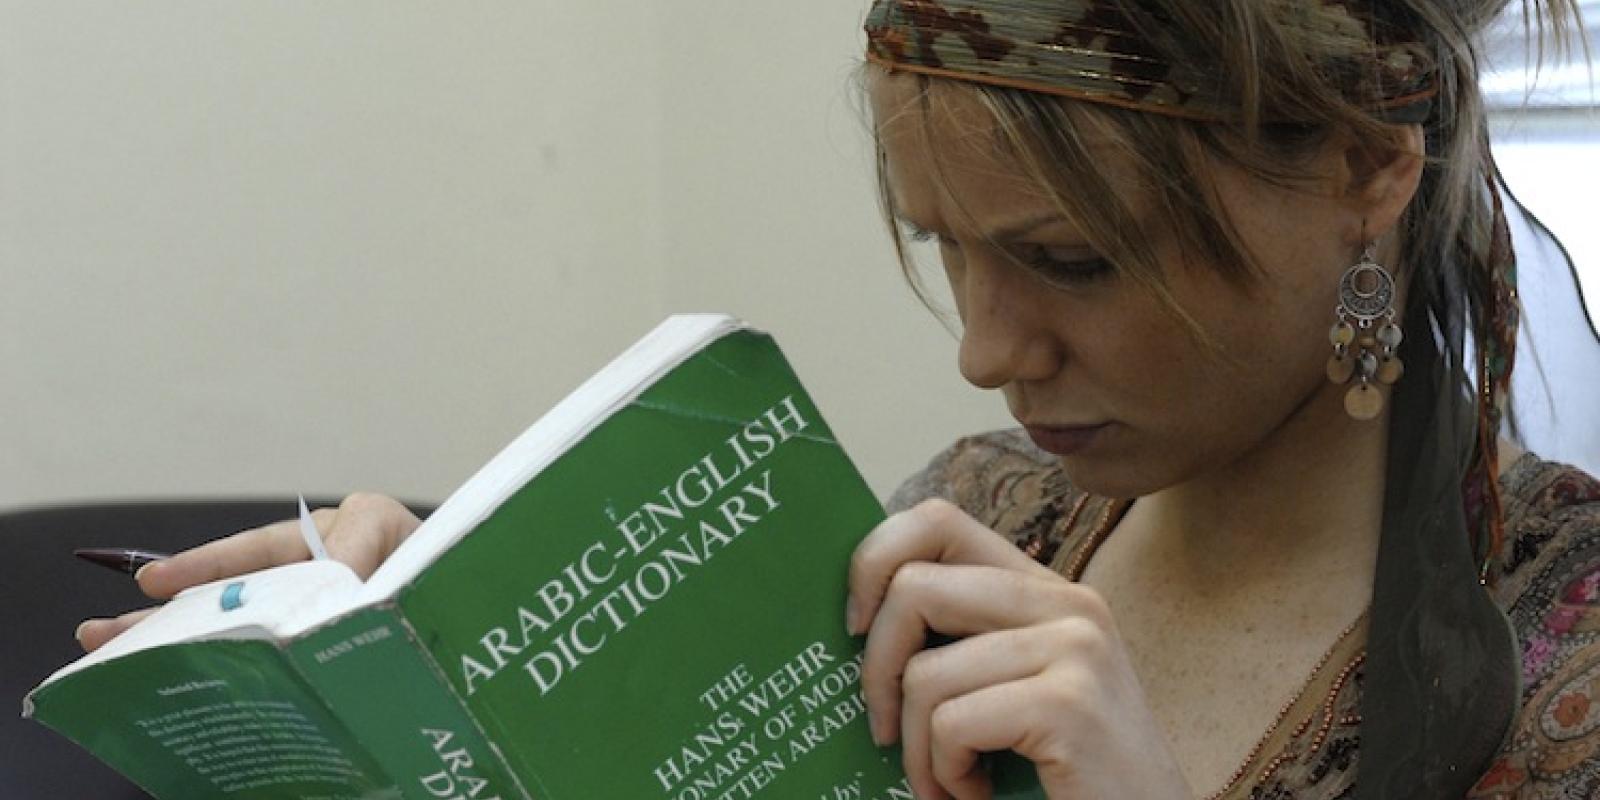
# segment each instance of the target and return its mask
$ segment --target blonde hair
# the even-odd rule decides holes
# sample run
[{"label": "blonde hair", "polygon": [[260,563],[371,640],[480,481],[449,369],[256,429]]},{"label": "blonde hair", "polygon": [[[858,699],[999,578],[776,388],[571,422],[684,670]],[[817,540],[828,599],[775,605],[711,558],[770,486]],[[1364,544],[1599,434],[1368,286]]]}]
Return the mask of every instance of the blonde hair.
[{"label": "blonde hair", "polygon": [[[1182,253],[1246,287],[1261,272],[1216,197],[1206,166],[1217,158],[1261,179],[1292,186],[1319,177],[1306,171],[1304,158],[1337,134],[1368,145],[1376,156],[1402,149],[1404,129],[1366,98],[1350,96],[1350,86],[1362,79],[1349,73],[1348,38],[1298,26],[1293,11],[1297,0],[1118,0],[1119,10],[1133,20],[1160,21],[1161,31],[1149,41],[1171,63],[1191,62],[1204,53],[1208,72],[1232,77],[1224,92],[1239,111],[1234,122],[1207,122],[1054,97],[1019,89],[917,75],[924,121],[933,90],[971,93],[988,112],[1000,145],[1118,270],[1148,288],[1204,342],[1208,337],[1171,297],[1147,238],[1140,235],[1130,207],[1119,197],[1104,159],[1094,156],[1089,141],[1117,144],[1143,185],[1150,187],[1156,218],[1171,221]],[[1485,113],[1478,85],[1477,37],[1509,0],[1397,0],[1373,9],[1386,27],[1414,39],[1431,60],[1437,90],[1423,126],[1427,151],[1421,184],[1401,224],[1399,267],[1425,303],[1444,293],[1469,298],[1462,310],[1478,315],[1471,289],[1491,255],[1493,210],[1487,185],[1494,178],[1487,154]],[[1576,0],[1523,0],[1524,19],[1529,26],[1551,34],[1561,51],[1573,24],[1582,22]],[[903,267],[921,295],[887,182],[882,138],[877,144],[880,201]]]}]

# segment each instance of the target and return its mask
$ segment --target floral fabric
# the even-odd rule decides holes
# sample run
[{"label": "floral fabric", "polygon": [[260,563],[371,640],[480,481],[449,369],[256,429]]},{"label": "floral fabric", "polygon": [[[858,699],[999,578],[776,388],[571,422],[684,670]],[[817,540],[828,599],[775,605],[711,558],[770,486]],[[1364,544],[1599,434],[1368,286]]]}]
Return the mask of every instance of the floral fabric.
[{"label": "floral fabric", "polygon": [[[1491,593],[1508,618],[1522,652],[1522,706],[1500,752],[1469,794],[1471,798],[1546,800],[1600,797],[1600,482],[1574,468],[1541,460],[1529,453],[1500,476],[1505,536]],[[1080,573],[1093,547],[1092,534],[1126,506],[1072,489],[1051,455],[1036,450],[1019,431],[964,438],[935,458],[929,466],[906,482],[888,501],[892,512],[936,496],[948,499],[1034,557],[1073,578]],[[1366,625],[1360,624],[1334,645],[1306,687],[1233,784],[1217,797],[1242,800],[1326,800],[1351,797],[1360,762],[1360,707]]]}]

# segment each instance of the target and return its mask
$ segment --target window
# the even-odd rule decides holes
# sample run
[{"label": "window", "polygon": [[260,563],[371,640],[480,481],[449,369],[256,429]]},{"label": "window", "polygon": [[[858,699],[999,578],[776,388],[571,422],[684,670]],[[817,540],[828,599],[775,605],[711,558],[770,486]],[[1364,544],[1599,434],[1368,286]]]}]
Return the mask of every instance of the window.
[{"label": "window", "polygon": [[[1490,132],[1495,158],[1512,193],[1565,247],[1582,288],[1574,297],[1565,259],[1555,248],[1541,244],[1533,226],[1524,223],[1513,209],[1507,209],[1519,258],[1519,288],[1527,310],[1513,389],[1526,440],[1545,457],[1572,462],[1593,472],[1600,471],[1600,416],[1590,409],[1600,407],[1600,343],[1591,334],[1600,321],[1600,100],[1600,84],[1593,83],[1584,48],[1578,41],[1563,61],[1547,53],[1540,65],[1538,44],[1528,40],[1522,21],[1522,3],[1511,3],[1506,16],[1494,26],[1486,42],[1486,68],[1481,80],[1490,113]],[[1600,58],[1600,0],[1581,0],[1586,39]]]}]

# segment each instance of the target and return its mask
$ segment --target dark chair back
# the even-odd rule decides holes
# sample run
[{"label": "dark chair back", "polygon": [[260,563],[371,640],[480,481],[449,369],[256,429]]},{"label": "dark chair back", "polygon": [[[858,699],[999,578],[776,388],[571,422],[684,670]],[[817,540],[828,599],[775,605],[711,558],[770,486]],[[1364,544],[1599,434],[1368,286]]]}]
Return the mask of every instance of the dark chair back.
[{"label": "dark chair back", "polygon": [[281,501],[204,501],[113,503],[32,509],[0,514],[0,680],[0,798],[94,798],[98,800],[131,800],[148,796],[84,751],[35,721],[20,719],[22,697],[38,682],[82,654],[72,635],[78,622],[90,616],[107,616],[151,604],[130,579],[72,557],[71,550],[81,547],[127,547],[174,552],[226,534],[295,516],[295,502]]}]

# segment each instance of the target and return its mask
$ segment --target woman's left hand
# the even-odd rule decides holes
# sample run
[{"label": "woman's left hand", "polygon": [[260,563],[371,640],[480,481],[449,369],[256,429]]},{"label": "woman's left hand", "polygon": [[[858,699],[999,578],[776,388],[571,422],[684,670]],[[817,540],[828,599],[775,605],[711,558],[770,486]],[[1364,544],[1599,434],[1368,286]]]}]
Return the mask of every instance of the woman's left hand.
[{"label": "woman's left hand", "polygon": [[[1012,750],[1032,760],[1050,798],[1193,798],[1148,706],[1106,603],[1094,590],[1066,579],[1034,561],[950,503],[934,499],[891,517],[863,540],[852,557],[848,623],[852,634],[868,633],[861,682],[875,740],[884,745],[900,739],[910,784],[918,798],[990,798],[990,782],[978,759],[983,752]],[[960,638],[949,645],[924,649],[929,631]]]}]

